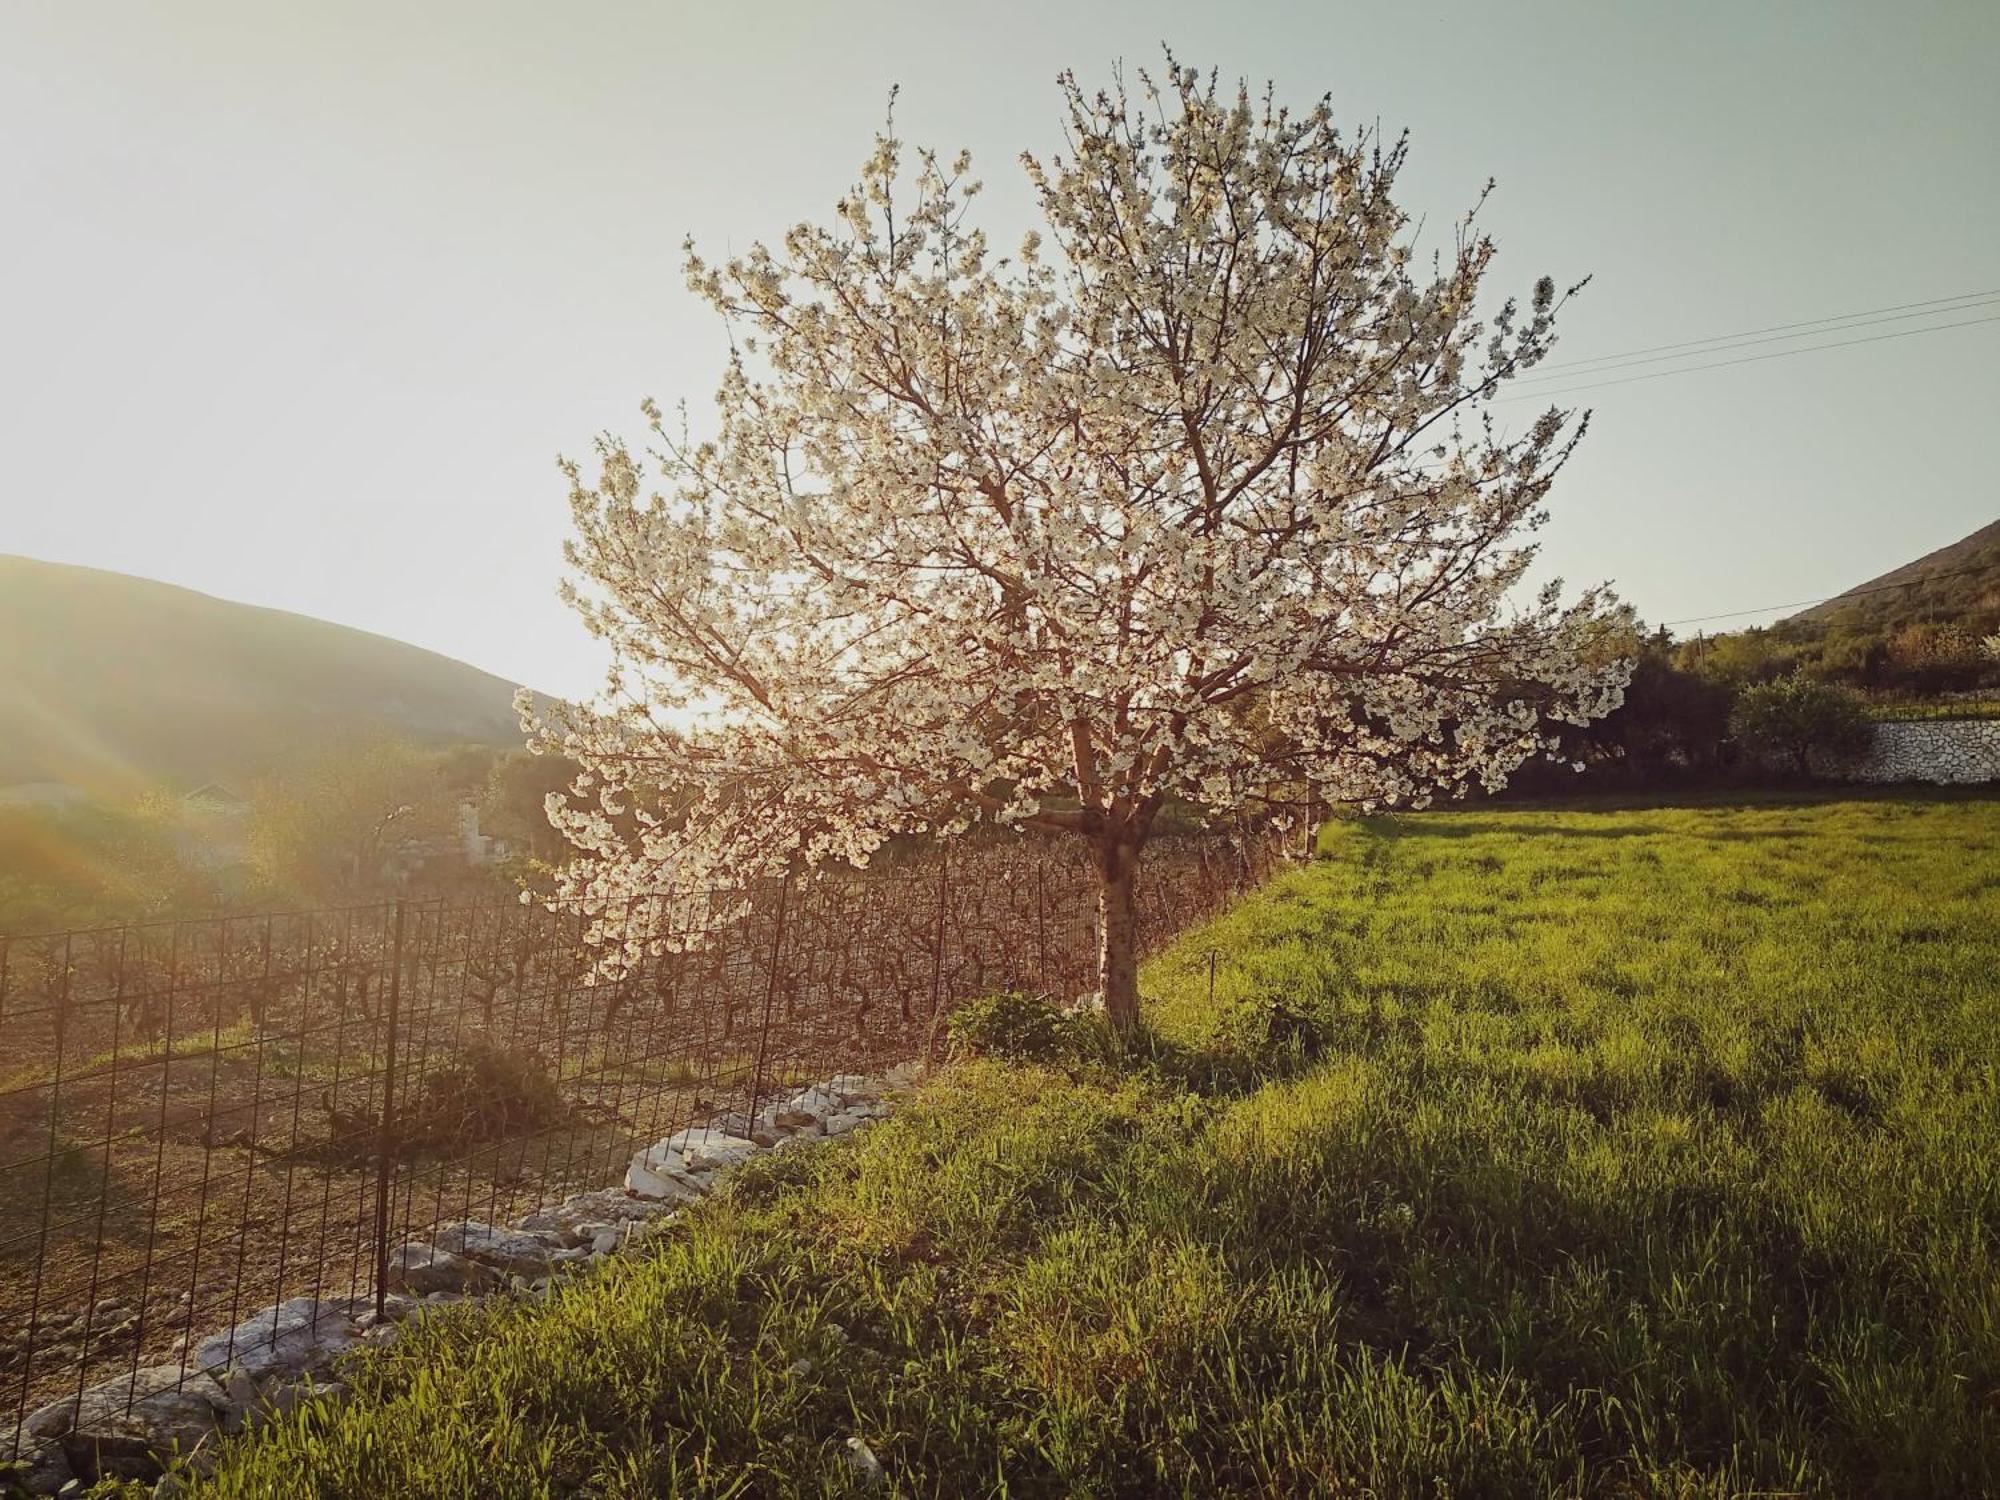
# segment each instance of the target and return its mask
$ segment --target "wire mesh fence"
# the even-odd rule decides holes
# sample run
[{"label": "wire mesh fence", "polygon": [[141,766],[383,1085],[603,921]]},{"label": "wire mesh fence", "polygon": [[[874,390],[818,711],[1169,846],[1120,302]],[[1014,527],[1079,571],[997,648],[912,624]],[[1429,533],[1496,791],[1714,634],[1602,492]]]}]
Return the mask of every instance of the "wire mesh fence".
[{"label": "wire mesh fence", "polygon": [[[230,1364],[230,1334],[293,1298],[356,1306],[386,1295],[391,1248],[460,1221],[500,1224],[572,1193],[614,1185],[637,1148],[733,1109],[752,1117],[781,1091],[838,1072],[865,1072],[925,1053],[955,1002],[1009,988],[1071,998],[1092,988],[1095,967],[1094,875],[1065,844],[1023,840],[991,847],[959,846],[872,872],[790,877],[761,884],[746,902],[643,898],[609,924],[656,940],[615,979],[600,965],[601,923],[537,906],[409,901],[279,915],[217,917],[0,940],[0,1420],[11,1410],[10,1457],[31,1449],[50,1426],[35,1415],[121,1380],[126,1397]],[[1273,847],[1184,838],[1149,848],[1139,887],[1141,944],[1153,947],[1261,877]]]}]

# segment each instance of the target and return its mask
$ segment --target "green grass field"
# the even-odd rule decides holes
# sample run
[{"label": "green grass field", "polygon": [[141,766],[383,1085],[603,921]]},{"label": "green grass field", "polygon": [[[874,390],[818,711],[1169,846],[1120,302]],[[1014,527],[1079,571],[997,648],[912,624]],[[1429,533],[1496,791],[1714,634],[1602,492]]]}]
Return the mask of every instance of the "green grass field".
[{"label": "green grass field", "polygon": [[[1322,856],[1162,955],[1147,972],[1154,1039],[1144,1056],[1031,1067],[986,1059],[950,1069],[893,1120],[848,1143],[767,1159],[646,1251],[551,1296],[437,1320],[351,1373],[354,1400],[297,1416],[234,1448],[206,1493],[225,1496],[712,1495],[1975,1495],[2000,1488],[2000,800],[1886,797],[1640,811],[1488,809],[1330,828]],[[851,1462],[849,1439],[863,1439],[885,1471],[872,1490]]]}]

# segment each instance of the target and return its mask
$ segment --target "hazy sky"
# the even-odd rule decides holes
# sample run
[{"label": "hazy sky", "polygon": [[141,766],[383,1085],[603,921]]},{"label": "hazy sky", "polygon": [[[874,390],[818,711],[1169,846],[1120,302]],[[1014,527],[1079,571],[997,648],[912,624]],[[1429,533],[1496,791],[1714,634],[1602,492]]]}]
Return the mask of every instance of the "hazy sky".
[{"label": "hazy sky", "polygon": [[[594,686],[597,651],[553,596],[568,514],[553,459],[607,426],[636,431],[639,398],[705,403],[719,371],[719,331],[679,280],[682,235],[720,252],[828,212],[867,150],[892,82],[906,139],[974,150],[996,243],[1013,243],[1027,206],[1015,154],[1055,147],[1059,67],[1102,81],[1116,58],[1150,63],[1164,38],[1188,61],[1276,83],[1300,104],[1330,89],[1341,114],[1414,133],[1404,202],[1441,224],[1496,176],[1487,222],[1502,247],[1495,287],[1597,277],[1565,323],[1561,362],[2000,287],[2000,4],[1507,4],[874,3],[723,4],[4,0],[0,15],[0,550],[127,571],[389,633],[556,692]],[[2000,514],[1992,473],[2000,322],[1591,390],[1593,434],[1554,496],[1546,556],[1571,581],[1607,578],[1656,622],[1817,597],[1956,538]],[[1858,328],[1851,339],[1927,325],[1920,319]],[[2000,314],[1993,302],[1932,323]]]}]

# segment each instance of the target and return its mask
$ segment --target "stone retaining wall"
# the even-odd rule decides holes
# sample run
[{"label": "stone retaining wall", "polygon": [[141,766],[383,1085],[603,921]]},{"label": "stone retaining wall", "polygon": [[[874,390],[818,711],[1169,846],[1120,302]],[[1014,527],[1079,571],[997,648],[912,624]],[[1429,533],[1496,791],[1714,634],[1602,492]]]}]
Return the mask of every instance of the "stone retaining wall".
[{"label": "stone retaining wall", "polygon": [[1939,719],[1883,722],[1876,724],[1874,743],[1867,755],[1844,771],[1845,780],[1874,783],[1969,784],[2000,780],[2000,719]]}]

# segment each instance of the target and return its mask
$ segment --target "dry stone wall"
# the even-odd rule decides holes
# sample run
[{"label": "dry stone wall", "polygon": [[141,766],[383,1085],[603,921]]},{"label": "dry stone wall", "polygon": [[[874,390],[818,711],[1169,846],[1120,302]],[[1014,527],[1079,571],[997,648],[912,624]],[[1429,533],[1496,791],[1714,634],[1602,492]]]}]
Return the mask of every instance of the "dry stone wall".
[{"label": "dry stone wall", "polygon": [[1937,719],[1883,722],[1876,725],[1874,742],[1867,755],[1846,770],[1846,779],[1872,783],[1972,784],[2000,780],[2000,719]]}]

